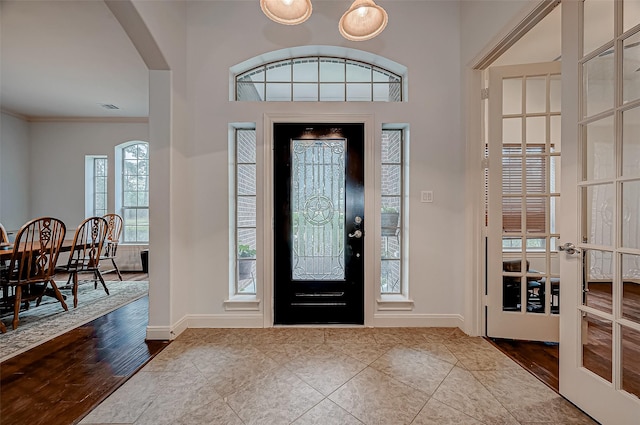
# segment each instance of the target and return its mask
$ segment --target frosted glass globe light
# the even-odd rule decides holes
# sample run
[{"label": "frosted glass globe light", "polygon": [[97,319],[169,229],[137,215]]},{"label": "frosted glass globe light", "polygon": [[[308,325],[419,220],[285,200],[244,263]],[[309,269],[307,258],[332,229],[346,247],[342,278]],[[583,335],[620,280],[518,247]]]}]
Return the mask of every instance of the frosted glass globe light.
[{"label": "frosted glass globe light", "polygon": [[339,25],[339,30],[342,36],[351,41],[363,41],[373,38],[382,32],[386,26],[388,21],[388,16],[385,10],[381,7],[375,4],[374,0],[355,0],[351,6],[345,13],[340,20]]},{"label": "frosted glass globe light", "polygon": [[306,21],[311,16],[312,10],[311,0],[260,0],[260,6],[265,15],[275,22],[287,25],[296,25]]}]

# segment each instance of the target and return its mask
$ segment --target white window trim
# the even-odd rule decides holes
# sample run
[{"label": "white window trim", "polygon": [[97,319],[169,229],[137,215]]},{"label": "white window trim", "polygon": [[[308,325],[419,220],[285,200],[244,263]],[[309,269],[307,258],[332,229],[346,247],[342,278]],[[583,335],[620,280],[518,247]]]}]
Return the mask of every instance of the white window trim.
[{"label": "white window trim", "polygon": [[[236,131],[244,129],[256,129],[256,123],[244,122],[246,123],[231,123],[228,127],[228,168],[229,182],[228,191],[229,221],[232,225],[229,226],[229,258],[228,264],[229,276],[229,283],[228,298],[223,301],[225,311],[260,311],[261,300],[257,296],[261,291],[261,276],[260,267],[261,251],[259,248],[256,260],[256,294],[236,294],[236,201],[236,173],[236,151],[235,147],[236,141]],[[256,179],[259,175],[259,165],[258,136],[256,131]],[[259,246],[259,234],[262,223],[256,216],[256,228],[257,246]],[[256,183],[256,198],[260,196],[260,188]],[[258,208],[257,200],[256,200],[256,208]]]},{"label": "white window trim", "polygon": [[[401,230],[402,234],[401,285],[401,293],[397,294],[382,294],[380,286],[381,264],[381,250],[378,243],[376,254],[376,307],[377,311],[405,311],[414,309],[414,302],[410,297],[409,274],[409,235],[410,233],[408,228],[410,207],[409,202],[409,189],[410,183],[409,179],[410,137],[410,130],[408,124],[390,124],[382,124],[382,130],[401,130],[403,133],[403,174],[402,197],[403,203],[402,207]],[[376,190],[380,187],[381,173],[381,144],[377,142],[375,150],[377,175],[376,182]],[[381,200],[379,195],[376,200],[378,213],[376,223],[376,239],[381,240],[380,205]]]}]

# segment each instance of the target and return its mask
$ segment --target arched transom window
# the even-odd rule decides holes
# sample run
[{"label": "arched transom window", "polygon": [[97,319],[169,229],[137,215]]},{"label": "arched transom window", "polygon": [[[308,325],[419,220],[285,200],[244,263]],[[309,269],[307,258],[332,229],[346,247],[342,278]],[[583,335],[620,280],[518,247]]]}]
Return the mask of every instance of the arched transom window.
[{"label": "arched transom window", "polygon": [[343,58],[324,56],[306,56],[267,63],[236,75],[235,82],[235,101],[352,101],[401,102],[403,82],[401,76],[383,68],[369,63]]}]

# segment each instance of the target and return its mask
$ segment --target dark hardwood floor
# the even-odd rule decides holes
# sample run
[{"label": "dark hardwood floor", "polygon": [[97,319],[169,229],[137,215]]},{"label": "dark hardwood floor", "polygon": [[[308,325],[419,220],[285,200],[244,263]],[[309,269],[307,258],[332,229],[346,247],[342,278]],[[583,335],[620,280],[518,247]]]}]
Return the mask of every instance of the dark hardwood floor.
[{"label": "dark hardwood floor", "polygon": [[558,392],[559,390],[559,345],[555,344],[535,341],[529,341],[505,339],[488,338],[495,346],[518,363],[551,388]]},{"label": "dark hardwood floor", "polygon": [[[493,344],[557,392],[559,385],[559,345],[541,342],[488,338]],[[611,383],[612,377],[612,323],[599,320],[593,315],[586,315],[583,339],[583,366]],[[630,328],[622,327],[622,388],[626,391],[640,397],[640,363],[636,360],[640,358],[640,333]],[[623,289],[622,316],[637,323],[640,319],[640,285],[630,282],[624,282]],[[612,306],[612,298],[611,283],[590,283],[586,303],[591,307],[607,312],[611,312]]]},{"label": "dark hardwood floor", "polygon": [[[39,424],[56,425],[75,424],[166,346],[168,342],[158,341],[145,341],[148,318],[148,297],[146,296],[110,313],[0,364],[0,423],[4,425],[35,425]],[[124,280],[147,280],[147,274],[125,274]]]}]

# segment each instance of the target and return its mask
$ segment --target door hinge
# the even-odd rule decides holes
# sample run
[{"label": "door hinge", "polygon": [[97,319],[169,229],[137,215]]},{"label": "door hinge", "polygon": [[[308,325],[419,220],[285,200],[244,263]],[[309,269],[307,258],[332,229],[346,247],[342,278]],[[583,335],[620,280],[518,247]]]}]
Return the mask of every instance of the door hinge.
[{"label": "door hinge", "polygon": [[481,98],[482,100],[489,99],[489,88],[485,88],[481,89]]},{"label": "door hinge", "polygon": [[489,167],[490,163],[489,158],[483,158],[481,161],[481,168],[484,169],[489,169]]}]

